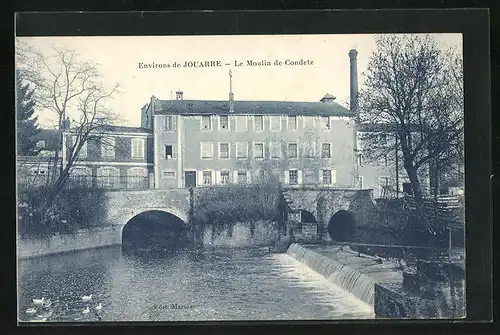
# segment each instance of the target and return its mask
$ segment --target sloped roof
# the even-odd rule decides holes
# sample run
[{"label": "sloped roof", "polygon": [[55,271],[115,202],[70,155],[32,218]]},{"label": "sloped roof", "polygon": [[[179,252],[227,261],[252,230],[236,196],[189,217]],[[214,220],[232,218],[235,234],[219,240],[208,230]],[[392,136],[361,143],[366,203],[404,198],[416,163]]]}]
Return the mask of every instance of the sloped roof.
[{"label": "sloped roof", "polygon": [[102,128],[105,131],[115,132],[130,133],[151,133],[152,131],[151,129],[139,127],[120,126],[112,125],[103,125]]},{"label": "sloped roof", "polygon": [[[234,101],[234,114],[260,114],[283,115],[302,115],[306,116],[311,115],[336,116],[354,116],[351,112],[336,102],[331,103],[313,102],[264,101]],[[155,114],[175,114],[188,115],[211,114],[225,114],[229,113],[229,101],[205,100],[157,100],[155,104]]]},{"label": "sloped roof", "polygon": [[332,99],[336,99],[336,97],[328,93],[320,100]]}]

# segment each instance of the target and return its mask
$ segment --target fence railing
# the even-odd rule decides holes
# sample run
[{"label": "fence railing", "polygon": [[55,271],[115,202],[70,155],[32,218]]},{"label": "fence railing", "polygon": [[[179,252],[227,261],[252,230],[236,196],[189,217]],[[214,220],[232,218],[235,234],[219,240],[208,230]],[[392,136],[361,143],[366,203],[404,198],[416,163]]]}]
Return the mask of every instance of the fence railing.
[{"label": "fence railing", "polygon": [[[71,176],[68,183],[68,187],[80,186],[84,187],[110,189],[110,190],[117,189],[148,189],[150,186],[148,177],[132,177],[128,176],[120,177],[73,176],[72,176]],[[44,186],[47,180],[47,176],[41,176],[37,178],[29,177],[17,178],[17,184],[25,186]]]}]

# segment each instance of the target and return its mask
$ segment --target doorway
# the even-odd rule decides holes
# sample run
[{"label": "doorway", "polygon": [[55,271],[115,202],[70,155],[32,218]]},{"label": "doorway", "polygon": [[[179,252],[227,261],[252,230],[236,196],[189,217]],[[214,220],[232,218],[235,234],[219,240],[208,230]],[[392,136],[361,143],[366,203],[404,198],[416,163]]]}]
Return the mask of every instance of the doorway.
[{"label": "doorway", "polygon": [[185,171],[185,187],[188,188],[192,187],[196,187],[196,171]]}]

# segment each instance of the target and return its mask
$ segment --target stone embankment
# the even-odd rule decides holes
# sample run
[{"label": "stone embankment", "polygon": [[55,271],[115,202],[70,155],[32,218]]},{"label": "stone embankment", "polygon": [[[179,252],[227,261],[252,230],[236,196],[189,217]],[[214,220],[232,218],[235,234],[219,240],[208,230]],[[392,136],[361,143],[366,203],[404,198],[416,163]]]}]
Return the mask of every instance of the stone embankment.
[{"label": "stone embankment", "polygon": [[347,246],[301,245],[294,243],[287,250],[288,255],[301,262],[322,275],[328,280],[344,289],[369,305],[373,306],[376,318],[438,318],[463,317],[463,310],[464,302],[462,293],[464,281],[452,283],[453,291],[450,295],[446,295],[450,290],[443,290],[433,298],[426,298],[419,294],[413,294],[406,292],[403,288],[403,272],[399,264],[394,261],[366,255],[352,250]]}]

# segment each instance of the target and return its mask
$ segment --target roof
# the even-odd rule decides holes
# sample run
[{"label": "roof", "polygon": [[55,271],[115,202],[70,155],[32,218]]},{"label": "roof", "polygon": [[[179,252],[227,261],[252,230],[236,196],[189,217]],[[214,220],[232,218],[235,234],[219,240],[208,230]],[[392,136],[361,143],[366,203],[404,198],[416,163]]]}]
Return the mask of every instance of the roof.
[{"label": "roof", "polygon": [[[244,114],[289,115],[300,115],[307,116],[312,115],[335,116],[354,116],[346,108],[335,102],[330,103],[314,102],[299,102],[277,101],[234,101],[234,114]],[[229,101],[203,100],[157,100],[155,109],[155,114],[182,114],[186,115],[215,114],[229,113]]]},{"label": "roof", "polygon": [[112,125],[105,125],[101,128],[105,131],[115,132],[128,133],[150,133],[153,131],[152,130],[148,128],[136,127],[120,126]]},{"label": "roof", "polygon": [[319,101],[321,101],[329,99],[335,100],[336,98],[336,97],[328,93]]}]

